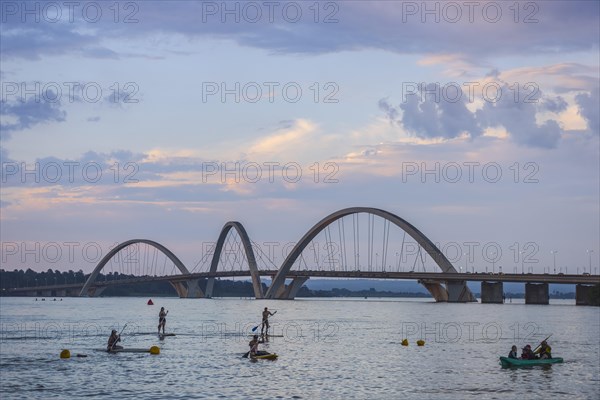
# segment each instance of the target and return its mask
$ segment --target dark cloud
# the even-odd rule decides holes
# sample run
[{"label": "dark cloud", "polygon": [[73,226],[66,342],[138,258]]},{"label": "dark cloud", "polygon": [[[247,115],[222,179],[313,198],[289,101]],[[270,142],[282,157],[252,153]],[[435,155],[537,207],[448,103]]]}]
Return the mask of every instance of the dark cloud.
[{"label": "dark cloud", "polygon": [[10,159],[7,152],[3,152],[1,179],[4,186],[22,187],[45,186],[59,186],[73,187],[91,185],[112,185],[122,183],[127,183],[157,177],[154,173],[142,170],[140,166],[144,156],[127,151],[117,151],[105,154],[90,151],[75,159],[64,159],[50,156],[37,159],[33,162],[26,163],[23,161]]},{"label": "dark cloud", "polygon": [[73,25],[65,24],[34,23],[28,24],[4,23],[0,25],[0,33],[2,36],[2,43],[1,50],[3,58],[20,58],[30,60],[37,60],[47,55],[53,56],[62,55],[70,53],[79,53],[89,47],[96,47],[101,38],[94,35],[78,33]]},{"label": "dark cloud", "polygon": [[543,108],[551,112],[558,113],[562,112],[562,111],[566,110],[568,104],[562,97],[558,96],[555,98],[544,98],[542,104]]},{"label": "dark cloud", "polygon": [[[436,84],[429,84],[421,88],[421,95],[412,95],[406,96],[406,100],[399,106],[402,111],[402,125],[410,132],[422,138],[432,138],[437,137],[454,138],[466,132],[475,137],[482,134],[474,115],[466,108],[467,100],[466,95],[455,101],[453,97],[444,98],[440,86]],[[431,95],[426,93],[438,93],[439,95]]]},{"label": "dark cloud", "polygon": [[380,99],[378,103],[379,108],[385,112],[388,119],[392,122],[396,121],[399,117],[399,113],[397,109],[390,104],[387,98],[385,99]]},{"label": "dark cloud", "polygon": [[454,94],[451,98],[445,98],[439,84],[420,85],[418,93],[406,95],[404,101],[397,107],[392,106],[386,98],[379,101],[379,108],[384,111],[391,122],[400,124],[409,132],[420,138],[454,138],[459,136],[463,133],[467,133],[472,137],[480,136],[482,133],[474,114],[467,109],[467,95],[455,100]]},{"label": "dark cloud", "polygon": [[[600,34],[598,25],[599,3],[588,1],[560,1],[519,3],[519,13],[515,14],[515,6],[509,2],[491,2],[501,7],[499,20],[495,21],[495,10],[486,9],[486,2],[478,2],[471,14],[464,2],[451,2],[460,8],[460,18],[453,20],[454,10],[446,10],[447,5],[442,2],[431,3],[438,9],[437,15],[424,14],[425,2],[358,1],[348,2],[321,2],[316,9],[313,2],[278,2],[272,13],[262,2],[249,2],[259,6],[260,17],[254,21],[255,9],[249,10],[244,2],[154,1],[150,2],[133,2],[139,9],[121,10],[118,23],[114,22],[114,4],[101,2],[102,18],[92,24],[82,17],[81,9],[76,9],[74,22],[68,22],[68,13],[65,8],[60,23],[50,23],[46,21],[21,23],[21,15],[5,15],[6,22],[2,24],[2,56],[35,59],[45,56],[75,53],[94,58],[116,58],[127,55],[106,47],[103,41],[107,38],[147,38],[154,34],[180,34],[189,38],[212,37],[231,40],[243,46],[261,48],[277,53],[301,53],[318,54],[365,49],[380,49],[404,54],[449,53],[462,54],[472,62],[480,61],[481,57],[502,55],[588,51],[597,48]],[[237,15],[224,13],[225,7],[239,10]],[[301,7],[299,20],[295,21],[296,4]],[[36,2],[43,10],[44,2]],[[127,16],[130,23],[123,23]],[[416,10],[407,9],[412,5]]]},{"label": "dark cloud", "polygon": [[[4,102],[0,103],[0,115],[4,120],[0,125],[1,138],[5,140],[11,137],[13,132],[30,128],[38,124],[52,122],[60,122],[65,121],[66,116],[66,112],[61,109],[61,101],[54,102],[42,101],[41,98],[31,97],[25,101],[24,99],[8,102]],[[58,98],[55,92],[49,91],[47,93],[49,98]],[[9,122],[6,122],[8,118]]]},{"label": "dark cloud", "polygon": [[[483,108],[476,112],[476,116],[482,127],[486,128],[503,127],[510,133],[512,139],[520,144],[533,147],[552,148],[556,147],[560,138],[562,130],[556,121],[552,120],[548,120],[542,126],[537,125],[536,118],[536,114],[538,110],[538,103],[539,99],[531,99],[531,102],[525,99],[519,99],[519,101],[515,101],[514,97],[502,95],[499,100],[495,102],[485,100]],[[503,93],[509,93],[509,85],[505,84],[502,88]],[[544,108],[543,104],[540,108]]]},{"label": "dark cloud", "polygon": [[507,95],[511,92],[508,84],[504,83],[499,86],[499,96],[485,95],[483,107],[474,113],[467,108],[468,96],[463,95],[457,101],[455,95],[450,96],[436,84],[430,84],[420,88],[419,93],[407,95],[405,101],[397,107],[392,106],[386,99],[379,100],[379,107],[393,123],[403,126],[410,133],[421,138],[454,138],[466,132],[472,138],[482,135],[486,128],[505,128],[516,143],[531,147],[552,148],[556,147],[563,131],[555,120],[549,120],[538,126],[536,120],[537,111],[543,110],[558,112],[565,110],[567,103],[560,97],[544,97],[539,91],[536,98],[528,97],[515,100],[514,96]]},{"label": "dark cloud", "polygon": [[600,135],[600,123],[599,119],[600,107],[600,88],[595,88],[589,93],[578,94],[575,99],[579,107],[579,114],[587,121],[589,130],[596,135]]}]

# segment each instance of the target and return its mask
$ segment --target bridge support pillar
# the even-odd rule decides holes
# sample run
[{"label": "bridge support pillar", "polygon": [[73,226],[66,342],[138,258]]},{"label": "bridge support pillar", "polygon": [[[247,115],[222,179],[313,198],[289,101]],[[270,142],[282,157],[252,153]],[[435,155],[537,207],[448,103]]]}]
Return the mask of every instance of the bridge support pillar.
[{"label": "bridge support pillar", "polygon": [[93,286],[88,289],[88,291],[87,296],[92,297],[97,297],[108,287],[104,286],[98,287]]},{"label": "bridge support pillar", "polygon": [[481,303],[488,303],[503,304],[503,282],[491,282],[481,281]]},{"label": "bridge support pillar", "polygon": [[449,281],[446,283],[446,287],[448,294],[448,302],[459,303],[472,302],[476,302],[477,300],[468,288],[465,281]]},{"label": "bridge support pillar", "polygon": [[204,297],[204,295],[199,287],[199,283],[197,279],[194,279],[186,281],[187,290],[186,297],[189,298],[199,298]]},{"label": "bridge support pillar", "polygon": [[576,305],[596,305],[600,302],[600,298],[594,299],[594,294],[597,298],[600,294],[600,285],[590,285],[576,284]]},{"label": "bridge support pillar", "polygon": [[437,302],[448,302],[448,293],[446,289],[443,285],[436,281],[423,280],[419,280],[419,283],[423,285],[427,289]]},{"label": "bridge support pillar", "polygon": [[525,304],[549,304],[549,287],[547,283],[542,283],[538,284],[532,283],[526,283],[525,288]]},{"label": "bridge support pillar", "polygon": [[284,299],[288,299],[293,300],[301,288],[304,284],[310,277],[295,277],[289,285],[286,285],[285,289],[282,294],[277,298]]},{"label": "bridge support pillar", "polygon": [[199,287],[198,280],[196,279],[193,279],[185,281],[168,281],[173,287],[176,291],[180,298],[198,298],[205,297],[202,291]]},{"label": "bridge support pillar", "polygon": [[175,289],[177,293],[180,298],[186,298],[187,296],[187,289],[183,282],[173,282],[169,281],[169,282],[174,289]]},{"label": "bridge support pillar", "polygon": [[209,277],[208,276],[205,290],[206,292],[205,297],[210,298],[212,298],[213,294],[215,277]]},{"label": "bridge support pillar", "polygon": [[59,289],[61,290],[56,290],[56,296],[59,297],[66,297],[67,295],[67,290],[65,289]]}]

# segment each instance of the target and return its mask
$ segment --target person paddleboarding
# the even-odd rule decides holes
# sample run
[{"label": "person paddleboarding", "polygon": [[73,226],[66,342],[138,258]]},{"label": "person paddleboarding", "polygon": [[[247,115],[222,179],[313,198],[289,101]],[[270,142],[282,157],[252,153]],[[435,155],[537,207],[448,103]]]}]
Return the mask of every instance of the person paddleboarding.
[{"label": "person paddleboarding", "polygon": [[267,307],[265,307],[262,313],[262,315],[261,336],[264,335],[268,335],[269,323],[268,319],[270,315],[271,316],[275,315],[276,311],[272,313],[269,311]]},{"label": "person paddleboarding", "polygon": [[107,349],[108,352],[115,350],[123,349],[123,347],[116,344],[116,343],[121,341],[120,335],[119,335],[115,329],[113,329],[110,336],[108,340]]},{"label": "person paddleboarding", "polygon": [[162,331],[163,335],[165,334],[166,318],[168,311],[169,310],[165,311],[164,307],[161,307],[159,314],[158,334],[160,335],[160,331],[162,326]]}]

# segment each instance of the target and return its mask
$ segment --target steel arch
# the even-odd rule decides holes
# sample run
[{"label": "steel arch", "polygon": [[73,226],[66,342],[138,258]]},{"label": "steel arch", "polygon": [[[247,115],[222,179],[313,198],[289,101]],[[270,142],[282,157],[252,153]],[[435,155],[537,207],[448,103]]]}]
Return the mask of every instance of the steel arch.
[{"label": "steel arch", "polygon": [[178,257],[168,249],[159,243],[148,239],[131,239],[120,244],[107,253],[100,261],[88,279],[80,292],[80,296],[86,296],[90,287],[95,281],[98,275],[111,258],[124,248],[133,244],[144,243],[152,246],[156,248],[168,257],[175,264],[182,274],[188,274],[190,273]]},{"label": "steel arch", "polygon": [[[219,261],[227,235],[232,228],[236,230],[241,239],[246,255],[252,280],[255,296],[258,300],[264,297],[256,260],[250,239],[245,229],[241,223],[236,221],[229,221],[224,225],[222,229],[215,247],[210,269],[210,273],[212,274],[216,273]],[[206,292],[206,297],[212,297],[215,277],[209,277],[207,281]]]},{"label": "steel arch", "polygon": [[[276,298],[276,295],[285,283],[286,277],[294,263],[308,244],[324,229],[332,223],[341,218],[352,214],[365,213],[373,214],[383,218],[393,223],[402,229],[418,242],[420,246],[424,248],[444,273],[457,273],[456,269],[431,240],[410,223],[396,215],[387,211],[380,209],[368,207],[352,207],[337,211],[324,218],[312,227],[293,248],[278,271],[264,298]],[[472,299],[474,299],[470,291],[465,284],[465,289]]]}]

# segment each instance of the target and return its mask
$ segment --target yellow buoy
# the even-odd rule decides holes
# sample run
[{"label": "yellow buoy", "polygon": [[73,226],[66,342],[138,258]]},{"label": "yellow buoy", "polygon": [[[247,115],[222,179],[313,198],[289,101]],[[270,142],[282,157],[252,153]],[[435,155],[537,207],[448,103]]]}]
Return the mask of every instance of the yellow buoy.
[{"label": "yellow buoy", "polygon": [[150,353],[154,355],[156,355],[160,354],[160,348],[157,346],[152,346],[150,349]]},{"label": "yellow buoy", "polygon": [[417,343],[418,346],[424,346],[425,342],[424,340],[418,340]]},{"label": "yellow buoy", "polygon": [[403,339],[401,343],[402,346],[408,346],[409,344],[407,339]]},{"label": "yellow buoy", "polygon": [[71,357],[70,351],[67,349],[65,349],[61,351],[60,356],[61,359],[67,359]]}]

